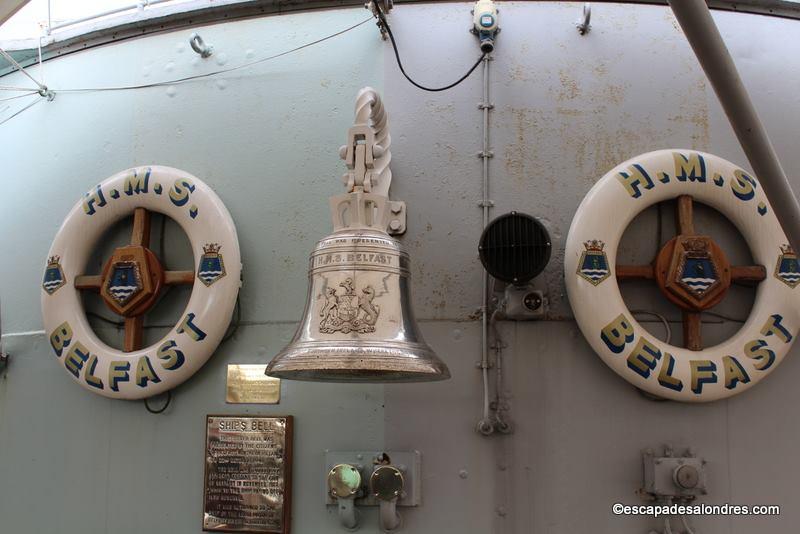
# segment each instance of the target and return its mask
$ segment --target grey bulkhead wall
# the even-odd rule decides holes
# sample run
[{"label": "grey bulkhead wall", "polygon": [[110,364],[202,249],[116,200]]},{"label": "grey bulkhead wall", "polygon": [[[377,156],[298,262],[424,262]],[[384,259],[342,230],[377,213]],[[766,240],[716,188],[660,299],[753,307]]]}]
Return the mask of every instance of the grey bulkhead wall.
[{"label": "grey bulkhead wall", "polygon": [[[664,6],[595,4],[591,33],[581,38],[574,27],[581,3],[511,3],[501,5],[501,27],[491,73],[492,127],[491,194],[495,216],[515,208],[543,218],[554,240],[553,260],[537,283],[549,293],[552,321],[502,325],[514,434],[504,438],[481,439],[472,431],[480,413],[478,302],[480,270],[475,247],[480,231],[480,74],[444,94],[421,93],[401,79],[388,45],[379,41],[372,23],[294,56],[214,80],[133,92],[59,95],[0,128],[5,157],[0,186],[0,248],[11,252],[0,265],[4,332],[39,330],[39,283],[46,252],[63,216],[86,188],[125,167],[150,161],[186,169],[213,185],[237,223],[246,268],[241,311],[246,322],[195,377],[177,390],[173,406],[162,416],[150,416],[140,404],[106,400],[79,389],[54,362],[44,335],[8,336],[5,346],[15,359],[0,386],[0,531],[77,533],[200,532],[204,415],[208,413],[286,413],[296,415],[294,529],[299,534],[340,532],[332,511],[322,508],[322,449],[359,448],[419,449],[424,457],[423,507],[403,511],[406,533],[640,533],[657,526],[653,519],[613,517],[612,503],[637,504],[641,449],[671,441],[678,447],[693,445],[709,462],[710,503],[781,504],[781,518],[696,518],[696,531],[704,533],[785,533],[798,521],[794,487],[800,468],[793,458],[800,432],[788,410],[798,403],[796,354],[751,392],[728,401],[698,406],[647,402],[596,358],[569,317],[561,271],[562,248],[574,210],[593,182],[619,161],[649,150],[677,146],[707,150],[746,166],[746,161],[676,22]],[[288,340],[303,308],[307,252],[330,228],[325,198],[340,190],[337,151],[351,122],[353,97],[364,84],[381,89],[392,118],[394,197],[409,202],[409,232],[403,239],[413,257],[414,304],[427,339],[449,364],[454,379],[440,384],[379,386],[284,383],[280,406],[224,405],[225,364],[264,362]],[[800,155],[794,149],[800,42],[796,21],[715,11],[715,16],[790,177],[800,171]],[[188,30],[102,47],[46,63],[47,81],[54,87],[112,85],[181,77],[209,69],[187,48]],[[421,83],[449,82],[477,57],[477,45],[467,32],[470,4],[399,5],[390,16],[408,70]],[[217,52],[208,62],[233,65],[302,44],[362,19],[367,13],[356,9],[254,19],[198,29]],[[655,213],[649,211],[628,234],[625,260],[649,261],[654,249]],[[697,220],[728,248],[735,263],[748,261],[741,242],[721,218],[705,211]],[[631,306],[677,315],[643,284],[625,291]],[[186,267],[187,249],[175,228],[167,227],[168,261]],[[744,317],[750,295],[737,289],[719,311]],[[178,293],[151,321],[167,325],[180,313]],[[737,324],[707,324],[709,343],[732,333]],[[377,532],[375,514],[368,512],[362,532]],[[118,228],[109,243],[125,239]],[[667,213],[663,232],[673,229]]]}]

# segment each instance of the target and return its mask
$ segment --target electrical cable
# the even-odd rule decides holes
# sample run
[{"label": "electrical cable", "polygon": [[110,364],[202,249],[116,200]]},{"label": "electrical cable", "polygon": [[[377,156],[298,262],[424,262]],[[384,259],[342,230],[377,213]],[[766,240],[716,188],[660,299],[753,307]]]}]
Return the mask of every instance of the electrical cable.
[{"label": "electrical cable", "polygon": [[687,534],[695,534],[694,530],[689,526],[685,515],[681,514],[680,517],[682,523],[685,529],[686,533]]},{"label": "electrical cable", "polygon": [[143,399],[145,407],[149,413],[154,414],[160,414],[164,412],[168,408],[170,404],[172,399],[172,395],[171,390],[167,390],[166,393],[167,399],[164,405],[159,409],[155,409],[151,408],[148,402],[149,398]]},{"label": "electrical cable", "polygon": [[238,70],[271,60],[290,54],[323,42],[348,32],[372,20],[372,16],[349,27],[324,37],[283,52],[270,56],[245,63],[240,65],[203,74],[200,74],[177,79],[138,85],[79,88],[53,89],[55,93],[76,93],[131,90],[173,85],[218,75]]},{"label": "electrical cable", "polygon": [[652,311],[644,310],[629,310],[633,314],[644,314],[653,316],[660,320],[665,329],[666,337],[667,338],[663,341],[668,344],[670,343],[672,335],[671,328],[666,318],[662,315],[658,313]]},{"label": "electrical cable", "polygon": [[742,323],[746,323],[746,320],[725,315],[717,312],[707,311],[703,311],[702,314],[708,315],[732,322]]},{"label": "electrical cable", "polygon": [[496,364],[495,427],[496,431],[506,434],[513,432],[513,424],[507,421],[503,413],[508,411],[504,393],[503,366],[503,345],[497,324],[497,318],[500,310],[495,310],[490,317],[490,324],[494,337],[495,358]]},{"label": "electrical cable", "polygon": [[86,311],[86,315],[89,317],[92,317],[105,323],[113,326],[119,329],[124,328],[124,322],[114,320],[106,317],[98,313],[91,311]]},{"label": "electrical cable", "polygon": [[389,36],[394,52],[399,69],[404,76],[411,84],[420,89],[431,92],[438,92],[450,89],[458,85],[470,76],[478,66],[486,58],[486,53],[483,53],[471,68],[460,78],[456,81],[446,86],[435,88],[426,87],[416,82],[407,74],[401,61],[397,45],[392,31],[378,2],[373,0],[373,5],[375,6],[380,25],[385,28]]},{"label": "electrical cable", "polygon": [[241,323],[241,308],[240,299],[237,294],[236,307],[236,320],[232,322],[229,326],[229,330],[224,336],[220,342],[220,344],[225,342],[232,338],[236,333]]},{"label": "electrical cable", "polygon": [[[209,77],[238,70],[281,57],[328,40],[348,32],[370,21],[373,17],[369,17],[360,22],[342,30],[316,40],[283,52],[226,69],[222,69],[203,74],[190,76],[178,79],[139,85],[84,88],[71,88],[52,90],[52,92],[78,93],[131,90],[172,85]],[[41,99],[37,99],[0,122],[0,126],[14,118],[41,101]],[[19,91],[31,91],[31,88],[4,87],[0,86],[0,90]],[[38,82],[20,66],[20,70],[40,87],[42,92],[46,89]],[[25,95],[18,95],[2,100],[10,100],[14,98],[36,94],[44,96],[39,90]],[[0,53],[10,59],[14,64],[18,65],[4,50],[0,49]],[[108,319],[107,322],[115,323]]]}]

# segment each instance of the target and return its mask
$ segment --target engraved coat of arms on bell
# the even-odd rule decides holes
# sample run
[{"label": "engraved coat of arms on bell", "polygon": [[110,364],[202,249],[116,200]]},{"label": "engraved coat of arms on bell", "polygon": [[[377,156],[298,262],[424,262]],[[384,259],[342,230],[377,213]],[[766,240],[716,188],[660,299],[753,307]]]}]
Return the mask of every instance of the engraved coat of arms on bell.
[{"label": "engraved coat of arms on bell", "polygon": [[340,291],[331,287],[327,288],[324,305],[320,312],[321,319],[319,329],[323,333],[334,333],[340,331],[346,334],[352,331],[363,333],[370,333],[375,331],[375,325],[381,308],[373,302],[375,295],[375,291],[369,284],[361,290],[361,294],[357,294],[353,284],[353,278],[348,278],[338,284],[344,291]]}]

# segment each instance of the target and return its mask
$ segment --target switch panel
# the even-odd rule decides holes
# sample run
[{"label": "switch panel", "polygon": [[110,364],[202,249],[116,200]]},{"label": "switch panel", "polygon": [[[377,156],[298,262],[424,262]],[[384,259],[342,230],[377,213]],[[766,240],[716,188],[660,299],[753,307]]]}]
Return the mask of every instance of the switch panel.
[{"label": "switch panel", "polygon": [[[380,500],[370,493],[369,483],[376,471],[378,476],[385,471],[389,470],[380,468],[390,466],[397,469],[402,476],[403,484],[397,500],[397,506],[419,506],[421,502],[421,454],[417,451],[363,451],[325,451],[325,466],[324,473],[328,473],[335,467],[341,465],[351,465],[360,473],[361,489],[356,493],[355,506],[379,506]],[[331,495],[326,477],[321,477],[325,488],[325,501],[327,505],[337,504],[336,499]]]}]

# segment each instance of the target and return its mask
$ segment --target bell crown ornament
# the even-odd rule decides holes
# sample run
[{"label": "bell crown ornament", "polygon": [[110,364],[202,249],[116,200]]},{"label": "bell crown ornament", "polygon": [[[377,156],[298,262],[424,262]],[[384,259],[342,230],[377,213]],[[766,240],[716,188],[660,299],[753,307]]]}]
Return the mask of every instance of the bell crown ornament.
[{"label": "bell crown ornament", "polygon": [[292,340],[267,366],[266,375],[287,379],[315,381],[351,382],[414,382],[444,380],[450,377],[449,370],[423,339],[413,314],[410,295],[409,256],[400,243],[387,233],[391,212],[388,192],[391,181],[388,118],[378,93],[369,87],[360,91],[356,101],[356,123],[348,132],[348,144],[339,149],[348,169],[343,177],[348,193],[331,197],[329,203],[335,232],[319,241],[309,257],[309,288],[303,317]]}]

